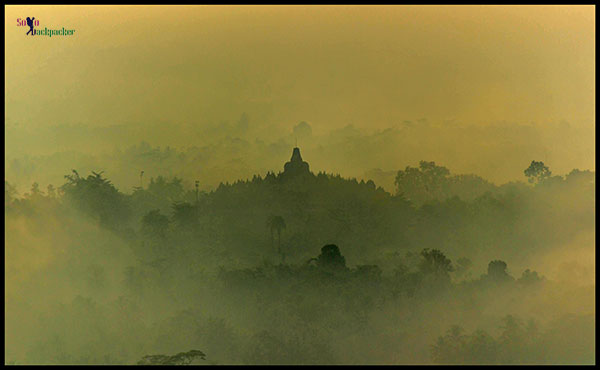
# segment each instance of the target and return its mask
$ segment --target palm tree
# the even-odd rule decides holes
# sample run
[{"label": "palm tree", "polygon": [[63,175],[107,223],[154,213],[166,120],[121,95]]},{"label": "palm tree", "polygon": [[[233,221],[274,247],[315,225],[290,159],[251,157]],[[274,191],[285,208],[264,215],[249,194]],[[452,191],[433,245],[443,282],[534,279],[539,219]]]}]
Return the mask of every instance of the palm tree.
[{"label": "palm tree", "polygon": [[273,245],[273,239],[274,231],[277,231],[278,237],[278,253],[283,257],[281,250],[281,231],[286,228],[286,225],[284,219],[280,216],[271,216],[269,219],[268,224],[269,229],[270,227],[271,235],[271,245]]}]

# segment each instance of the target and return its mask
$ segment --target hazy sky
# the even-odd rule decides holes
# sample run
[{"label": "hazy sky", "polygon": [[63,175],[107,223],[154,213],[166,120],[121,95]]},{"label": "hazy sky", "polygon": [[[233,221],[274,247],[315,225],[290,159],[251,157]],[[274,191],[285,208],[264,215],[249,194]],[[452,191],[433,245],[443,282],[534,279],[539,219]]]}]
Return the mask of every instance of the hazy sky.
[{"label": "hazy sky", "polygon": [[[67,123],[102,125],[152,120],[190,123],[237,119],[243,111],[263,122],[290,125],[306,119],[316,132],[349,124],[361,127],[386,127],[399,121],[426,118],[439,121],[450,120],[479,124],[505,120],[526,123],[564,120],[594,130],[595,108],[595,18],[593,6],[172,6],[6,6],[6,119],[27,126]],[[36,17],[41,27],[75,29],[74,36],[26,36],[27,27],[17,27],[17,18]]]}]

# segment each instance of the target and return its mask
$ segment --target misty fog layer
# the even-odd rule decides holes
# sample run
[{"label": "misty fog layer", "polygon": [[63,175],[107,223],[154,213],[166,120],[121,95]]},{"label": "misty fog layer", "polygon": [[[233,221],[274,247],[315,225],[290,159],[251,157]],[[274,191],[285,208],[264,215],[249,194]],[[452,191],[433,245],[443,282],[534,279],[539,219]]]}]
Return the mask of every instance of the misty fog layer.
[{"label": "misty fog layer", "polygon": [[279,364],[500,363],[595,363],[594,229],[595,172],[575,170],[557,176],[541,162],[533,161],[524,172],[530,183],[514,182],[497,186],[476,175],[456,175],[443,166],[424,161],[396,172],[396,192],[390,194],[374,183],[321,172],[314,174],[297,148],[283,170],[220,186],[211,193],[185,186],[179,177],[155,177],[130,192],[122,192],[98,171],[82,176],[75,170],[65,175],[63,185],[42,190],[37,183],[21,197],[9,182],[5,182],[7,361],[14,363],[135,363],[149,354],[145,361],[178,358],[165,356],[195,349],[207,356],[193,363]]},{"label": "misty fog layer", "polygon": [[[595,7],[582,6],[35,6],[5,7],[5,364],[595,364]],[[32,15],[45,27],[76,29],[74,37],[32,37],[16,22]]]},{"label": "misty fog layer", "polygon": [[179,176],[191,187],[195,180],[200,180],[202,190],[213,190],[222,182],[231,182],[278,169],[296,143],[302,147],[315,171],[331,172],[366,180],[371,179],[391,193],[395,190],[394,179],[398,169],[418,165],[419,160],[430,160],[443,165],[458,173],[475,173],[497,184],[522,179],[522,171],[533,158],[549,163],[555,171],[566,173],[573,168],[594,168],[594,136],[586,130],[563,122],[545,125],[500,123],[487,126],[470,125],[448,122],[430,122],[426,120],[400,121],[384,129],[363,129],[350,125],[340,129],[327,129],[318,134],[312,123],[301,121],[280,129],[243,114],[234,120],[205,125],[166,123],[121,124],[104,127],[94,127],[82,125],[62,125],[36,129],[10,122],[6,123],[6,176],[20,192],[26,192],[32,183],[60,185],[65,171],[72,169],[82,171],[103,170],[121,190],[140,185],[139,172],[144,170],[146,178],[160,176]]},{"label": "misty fog layer", "polygon": [[[520,179],[522,169],[533,159],[542,160],[558,172],[595,168],[595,22],[593,6],[237,6],[121,6],[6,6],[5,162],[7,177],[24,193],[32,182],[59,185],[64,169],[104,170],[123,191],[138,185],[137,174],[143,169],[149,176],[178,175],[187,181],[202,180],[203,190],[215,189],[221,181],[232,181],[276,169],[296,142],[305,150],[314,169],[364,178],[378,174],[378,185],[393,192],[393,172],[422,160],[436,161],[458,173],[475,173],[497,184]],[[77,30],[74,38],[27,38],[15,21],[34,14],[41,27],[63,26]],[[176,166],[169,157],[183,153],[187,158]],[[305,120],[312,130],[293,128]],[[155,152],[146,147],[133,149],[146,141]],[[168,147],[176,152],[162,153]]]}]

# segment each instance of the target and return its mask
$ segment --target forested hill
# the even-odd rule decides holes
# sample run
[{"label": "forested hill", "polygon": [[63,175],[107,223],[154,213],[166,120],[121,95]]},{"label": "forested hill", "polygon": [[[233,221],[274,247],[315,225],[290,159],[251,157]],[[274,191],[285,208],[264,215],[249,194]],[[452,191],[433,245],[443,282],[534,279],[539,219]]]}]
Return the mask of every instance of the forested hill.
[{"label": "forested hill", "polygon": [[44,194],[36,184],[24,198],[15,201],[7,182],[6,195],[7,212],[17,212],[27,204],[51,198],[56,207],[75,207],[131,242],[146,259],[165,259],[184,254],[190,263],[217,265],[230,263],[253,264],[263,260],[300,262],[313,256],[320,246],[331,243],[343,246],[349,264],[372,262],[385,267],[391,257],[405,250],[441,249],[456,259],[465,256],[484,262],[499,256],[519,260],[537,251],[567,242],[579,232],[593,227],[594,172],[574,170],[566,176],[553,176],[543,163],[534,161],[524,174],[529,177],[530,185],[519,182],[496,186],[475,175],[452,175],[449,170],[432,162],[421,162],[418,168],[409,167],[397,172],[397,193],[393,195],[376,186],[374,182],[343,178],[339,175],[311,172],[298,151],[284,167],[284,171],[220,186],[209,193],[184,188],[180,178],[151,178],[147,186],[137,187],[130,195],[119,191],[100,172],[82,178],[76,171],[66,177],[67,182],[56,191],[52,187]]},{"label": "forested hill", "polygon": [[[282,171],[222,185],[209,193],[186,188],[181,178],[140,178],[140,185],[131,192],[117,189],[103,173],[81,175],[74,169],[63,186],[42,188],[36,183],[20,197],[5,181],[7,312],[8,321],[7,358],[24,363],[133,363],[160,353],[181,354],[193,347],[201,350],[212,363],[542,363],[593,363],[594,274],[593,243],[595,232],[595,172],[574,170],[565,176],[554,175],[543,163],[534,161],[523,173],[530,181],[496,186],[475,175],[452,175],[447,168],[425,161],[397,172],[395,195],[384,191],[371,181],[358,181],[324,173],[314,174],[298,154]],[[519,322],[513,315],[540,320],[540,327]],[[339,266],[339,274],[328,271],[328,265]]]}]

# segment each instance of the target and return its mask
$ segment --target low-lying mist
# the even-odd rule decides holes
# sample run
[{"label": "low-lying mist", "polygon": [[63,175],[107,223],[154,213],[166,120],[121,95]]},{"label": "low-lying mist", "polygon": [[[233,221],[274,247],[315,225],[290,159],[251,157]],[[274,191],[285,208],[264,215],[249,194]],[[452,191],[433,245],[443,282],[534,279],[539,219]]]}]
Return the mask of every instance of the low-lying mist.
[{"label": "low-lying mist", "polygon": [[[529,6],[388,6],[378,5],[266,5],[73,6],[5,5],[5,364],[249,364],[595,364],[595,219],[596,35],[594,5]],[[41,38],[39,31],[64,28],[75,33]]]},{"label": "low-lying mist", "polygon": [[[392,182],[385,190],[368,177],[363,180],[315,171],[312,159],[324,154],[302,148],[279,170],[290,155],[289,151],[268,171],[206,191],[204,180],[194,187],[195,177],[179,178],[172,171],[156,177],[147,173],[168,166],[159,160],[154,168],[142,174],[133,190],[113,185],[110,171],[63,170],[61,183],[43,189],[36,183],[26,192],[17,191],[9,177],[5,183],[5,319],[5,362],[20,364],[132,364],[145,362],[219,364],[595,364],[595,172],[575,169],[559,176],[537,160],[519,170],[529,181],[497,185],[477,175],[461,175],[435,162],[421,161],[393,173]],[[182,170],[192,161],[188,153],[156,151],[144,144],[123,158],[135,158],[145,151]],[[285,142],[267,145],[261,155],[284,152]]]}]

